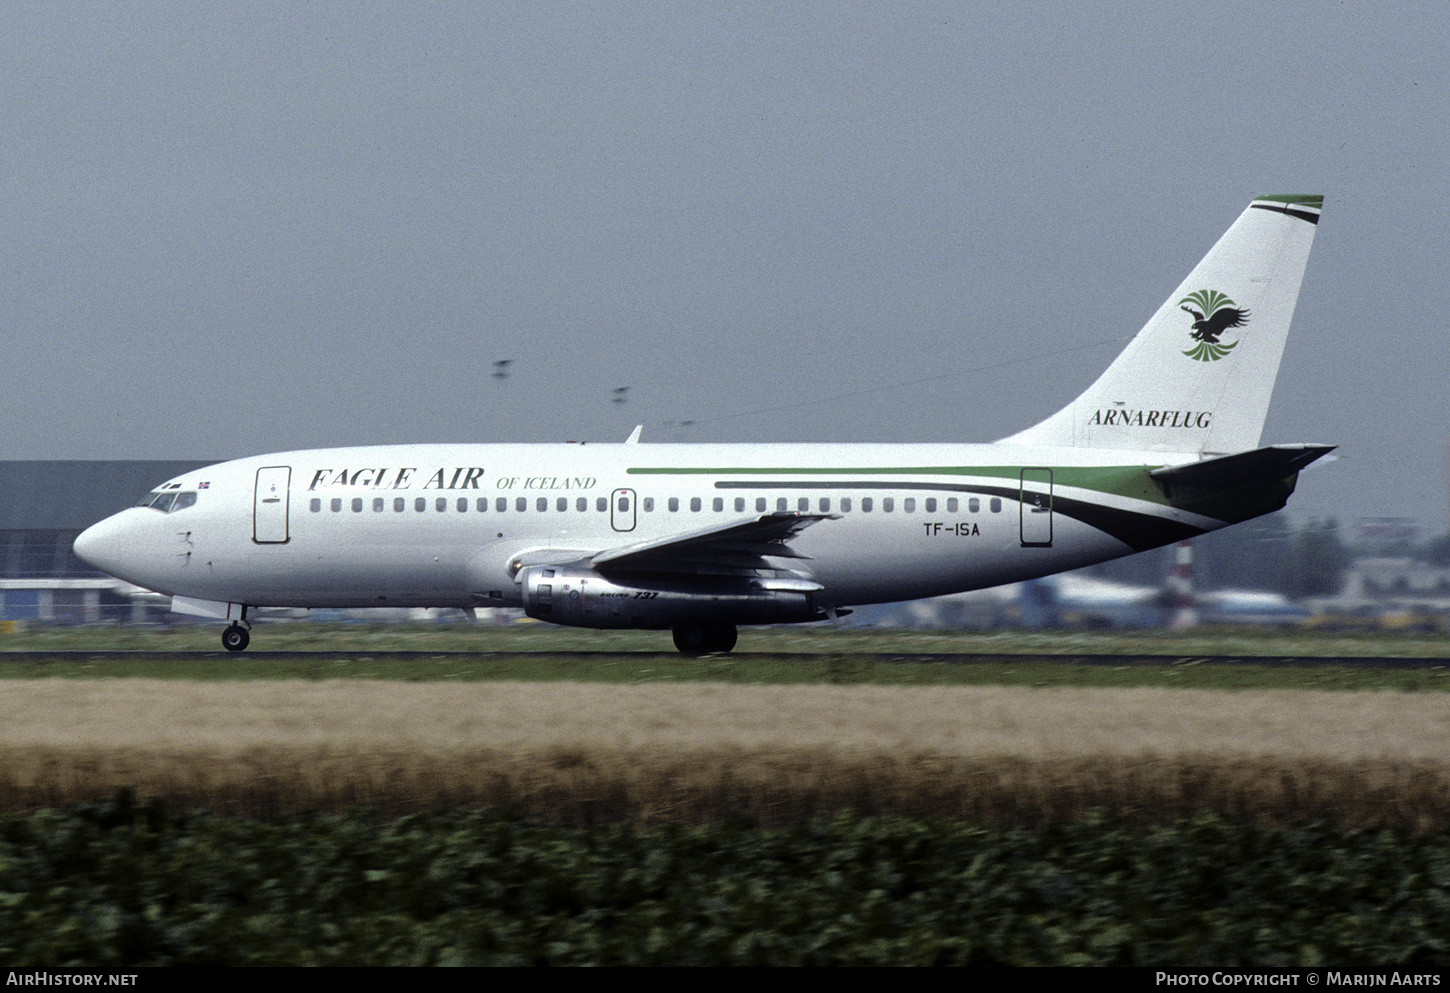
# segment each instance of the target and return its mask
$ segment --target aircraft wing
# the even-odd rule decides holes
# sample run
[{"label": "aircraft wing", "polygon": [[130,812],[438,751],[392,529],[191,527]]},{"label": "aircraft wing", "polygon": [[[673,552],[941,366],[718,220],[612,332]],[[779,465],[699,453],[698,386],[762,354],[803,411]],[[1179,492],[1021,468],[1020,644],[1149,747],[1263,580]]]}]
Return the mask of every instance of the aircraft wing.
[{"label": "aircraft wing", "polygon": [[601,551],[586,561],[602,574],[629,572],[680,572],[731,575],[754,569],[770,568],[765,557],[804,559],[787,542],[806,528],[822,520],[835,519],[840,515],[778,512],[670,537]]}]

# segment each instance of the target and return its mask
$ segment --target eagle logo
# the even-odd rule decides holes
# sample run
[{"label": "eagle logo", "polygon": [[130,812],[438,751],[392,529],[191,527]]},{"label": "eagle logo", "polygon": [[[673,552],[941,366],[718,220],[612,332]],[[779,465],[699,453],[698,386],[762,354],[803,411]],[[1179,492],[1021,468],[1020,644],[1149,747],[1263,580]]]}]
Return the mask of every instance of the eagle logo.
[{"label": "eagle logo", "polygon": [[1199,343],[1182,354],[1198,361],[1208,362],[1220,360],[1237,345],[1238,341],[1220,343],[1220,336],[1229,329],[1246,326],[1251,315],[1249,310],[1240,308],[1224,294],[1215,290],[1200,290],[1178,301],[1180,308],[1194,318],[1189,335]]}]

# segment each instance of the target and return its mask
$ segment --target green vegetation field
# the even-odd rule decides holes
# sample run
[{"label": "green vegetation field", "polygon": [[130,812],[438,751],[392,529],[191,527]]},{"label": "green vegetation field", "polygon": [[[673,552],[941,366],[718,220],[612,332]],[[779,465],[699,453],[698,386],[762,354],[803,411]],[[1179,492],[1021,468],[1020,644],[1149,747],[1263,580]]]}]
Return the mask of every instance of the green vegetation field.
[{"label": "green vegetation field", "polygon": [[1450,964],[1450,838],[1381,831],[1344,834],[1321,826],[1275,829],[1207,816],[1144,832],[1098,816],[1036,830],[989,830],[969,825],[836,816],[773,832],[738,824],[640,829],[618,823],[570,828],[494,811],[428,813],[382,824],[370,815],[288,817],[271,823],[201,816],[177,818],[120,800],[28,817],[0,817],[0,960],[13,967],[180,965],[1051,965],[1396,967],[1407,972],[1439,971]]},{"label": "green vegetation field", "polygon": [[[512,628],[275,625],[258,626],[253,649],[316,653],[295,658],[215,652],[215,629],[30,631],[0,636],[0,804],[0,899],[0,960],[19,965],[185,963],[957,963],[1443,967],[1450,962],[1450,709],[1444,667],[1256,664],[1280,656],[1448,658],[1438,637],[1205,631],[1168,635],[946,635],[791,629],[745,632],[736,656],[690,661],[666,650],[666,635]],[[1082,658],[1103,653],[1166,655],[1165,662],[1104,667]],[[915,655],[981,653],[974,662],[922,661]],[[1196,657],[1228,655],[1244,663],[1204,665]]]}]

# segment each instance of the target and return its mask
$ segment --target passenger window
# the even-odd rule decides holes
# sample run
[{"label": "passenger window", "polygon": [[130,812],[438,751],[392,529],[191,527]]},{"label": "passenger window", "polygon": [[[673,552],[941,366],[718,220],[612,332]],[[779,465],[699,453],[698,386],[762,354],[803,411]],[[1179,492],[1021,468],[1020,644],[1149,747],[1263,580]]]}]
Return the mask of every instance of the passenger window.
[{"label": "passenger window", "polygon": [[958,498],[953,497],[946,500],[946,510],[951,513],[956,513],[959,508],[959,503]]},{"label": "passenger window", "polygon": [[545,497],[539,497],[536,501],[536,509],[540,512],[545,512],[548,508],[548,499]]},{"label": "passenger window", "polygon": [[586,512],[588,504],[586,497],[579,497],[576,501],[576,512]]},{"label": "passenger window", "polygon": [[968,499],[968,511],[972,513],[978,513],[980,510],[980,502],[979,498],[973,497]]},{"label": "passenger window", "polygon": [[381,497],[375,497],[373,501],[373,512],[383,512],[385,509],[385,499]]},{"label": "passenger window", "polygon": [[507,509],[507,498],[499,497],[495,501],[495,511],[498,513],[504,513]]},{"label": "passenger window", "polygon": [[596,499],[596,510],[599,512],[604,512],[608,510],[608,503],[607,498],[601,496]]},{"label": "passenger window", "polygon": [[332,498],[329,503],[330,509],[333,512],[340,512],[342,508],[342,500],[339,498]]},{"label": "passenger window", "polygon": [[999,513],[1002,507],[1002,503],[1000,498],[995,497],[990,500],[990,509],[992,513]]},{"label": "passenger window", "polygon": [[426,508],[426,498],[422,497],[417,497],[415,500],[414,507],[416,512],[423,512]]},{"label": "passenger window", "polygon": [[777,512],[785,512],[788,508],[788,500],[784,497],[779,497],[777,500]]},{"label": "passenger window", "polygon": [[468,498],[464,497],[459,497],[457,500],[457,512],[466,512],[468,509]]},{"label": "passenger window", "polygon": [[480,513],[485,513],[488,509],[488,499],[483,497],[476,498],[476,510]]},{"label": "passenger window", "polygon": [[356,497],[351,499],[351,510],[356,513],[362,511],[364,502],[362,498]]},{"label": "passenger window", "polygon": [[701,510],[702,504],[701,498],[697,497],[691,498],[690,505],[690,510],[693,512],[698,512]]},{"label": "passenger window", "polygon": [[936,497],[926,497],[926,512],[929,514],[936,514]]},{"label": "passenger window", "polygon": [[869,497],[864,497],[861,501],[861,511],[864,513],[868,513],[872,511],[873,503],[873,499]]},{"label": "passenger window", "polygon": [[841,511],[848,513],[852,511],[852,498],[848,497],[843,497],[841,500]]},{"label": "passenger window", "polygon": [[767,508],[767,502],[765,498],[761,497],[762,498],[757,498],[755,506],[757,512],[764,512]]},{"label": "passenger window", "polygon": [[668,499],[667,507],[669,511],[673,513],[679,511],[679,502],[678,498],[672,497]]},{"label": "passenger window", "polygon": [[394,511],[399,513],[404,512],[406,506],[406,502],[405,498],[399,497],[394,498]]},{"label": "passenger window", "polygon": [[641,502],[642,509],[646,512],[653,512],[655,502],[653,497],[644,497]]},{"label": "passenger window", "polygon": [[515,502],[516,512],[527,512],[527,498],[523,497],[518,497]]},{"label": "passenger window", "polygon": [[831,506],[831,499],[823,497],[819,501],[819,511],[822,513],[829,513]]},{"label": "passenger window", "polygon": [[712,503],[712,507],[714,511],[719,512],[723,511],[724,507],[724,502],[723,498],[715,497]]},{"label": "passenger window", "polygon": [[797,509],[801,512],[808,512],[809,508],[809,497],[800,497],[798,500]]},{"label": "passenger window", "polygon": [[734,509],[737,513],[745,511],[746,505],[746,500],[742,497],[736,497],[734,501]]},{"label": "passenger window", "polygon": [[629,512],[630,502],[628,496],[621,496],[618,500],[618,510],[621,512]]},{"label": "passenger window", "polygon": [[565,512],[568,508],[568,499],[565,497],[558,497],[556,503],[556,510],[559,512]]},{"label": "passenger window", "polygon": [[321,508],[321,500],[318,498],[311,498],[309,510],[314,513],[320,512]]},{"label": "passenger window", "polygon": [[915,499],[909,497],[903,499],[903,511],[907,513],[913,513],[915,510]]},{"label": "passenger window", "polygon": [[886,513],[893,512],[894,508],[894,498],[888,497],[882,499],[882,511]]}]

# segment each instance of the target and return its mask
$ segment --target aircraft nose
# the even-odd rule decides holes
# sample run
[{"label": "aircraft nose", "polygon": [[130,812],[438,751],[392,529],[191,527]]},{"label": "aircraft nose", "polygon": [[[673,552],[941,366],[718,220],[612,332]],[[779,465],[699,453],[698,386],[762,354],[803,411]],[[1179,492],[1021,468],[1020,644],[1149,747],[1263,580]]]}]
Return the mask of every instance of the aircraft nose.
[{"label": "aircraft nose", "polygon": [[123,565],[126,545],[123,533],[125,529],[119,513],[101,521],[83,531],[74,541],[73,549],[77,557],[91,567],[111,575],[118,575],[125,570]]}]

